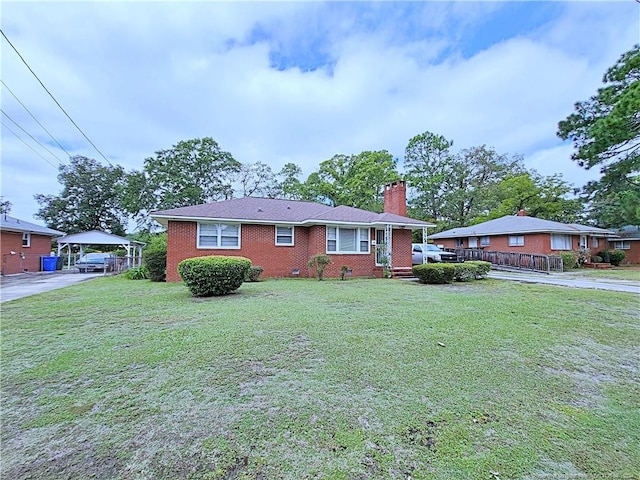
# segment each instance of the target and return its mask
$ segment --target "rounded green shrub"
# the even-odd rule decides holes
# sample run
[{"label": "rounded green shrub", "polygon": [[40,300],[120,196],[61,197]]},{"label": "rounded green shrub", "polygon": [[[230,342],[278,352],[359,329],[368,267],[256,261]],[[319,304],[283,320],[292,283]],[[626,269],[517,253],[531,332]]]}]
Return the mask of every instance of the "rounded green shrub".
[{"label": "rounded green shrub", "polygon": [[472,265],[475,269],[475,279],[482,279],[486,278],[492,267],[492,263],[485,261],[470,261],[464,263],[468,265]]},{"label": "rounded green shrub", "polygon": [[619,250],[611,250],[607,252],[609,257],[609,261],[612,265],[617,266],[619,266],[626,256],[624,251]]},{"label": "rounded green shrub", "polygon": [[416,265],[412,267],[412,271],[420,283],[429,284],[440,284],[451,283],[454,279],[456,271],[456,268],[454,264],[437,263],[428,264]]},{"label": "rounded green shrub", "polygon": [[143,264],[147,268],[150,280],[156,282],[161,282],[165,281],[166,275],[167,241],[167,236],[166,231],[153,237],[142,253]]},{"label": "rounded green shrub", "polygon": [[229,294],[238,289],[244,281],[251,266],[251,261],[245,257],[233,256],[204,256],[185,259],[178,264],[178,273],[190,291],[195,296],[216,296]]},{"label": "rounded green shrub", "polygon": [[591,262],[594,263],[601,263],[603,262],[603,258],[600,256],[596,255],[591,257]]},{"label": "rounded green shrub", "polygon": [[263,272],[264,271],[263,267],[259,266],[251,266],[248,271],[246,276],[245,281],[252,282],[257,282],[259,281],[259,277]]},{"label": "rounded green shrub", "polygon": [[127,270],[124,274],[124,278],[131,280],[138,280],[149,279],[149,274],[148,270],[146,266],[141,266],[139,267],[134,267]]},{"label": "rounded green shrub", "polygon": [[563,271],[567,271],[573,269],[577,267],[578,256],[578,252],[572,251],[560,252],[559,255],[562,259],[563,263]]},{"label": "rounded green shrub", "polygon": [[465,282],[473,280],[476,278],[477,270],[478,270],[477,266],[472,263],[474,262],[466,262],[464,263],[454,264],[455,272],[454,280],[457,282]]}]

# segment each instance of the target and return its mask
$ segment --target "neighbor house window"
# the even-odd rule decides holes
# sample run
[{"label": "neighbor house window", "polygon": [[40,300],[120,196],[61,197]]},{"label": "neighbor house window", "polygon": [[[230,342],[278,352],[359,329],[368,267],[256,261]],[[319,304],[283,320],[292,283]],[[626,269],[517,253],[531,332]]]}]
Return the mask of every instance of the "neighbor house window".
[{"label": "neighbor house window", "polygon": [[572,250],[572,239],[571,235],[557,234],[551,234],[551,250]]},{"label": "neighbor house window", "polygon": [[621,250],[626,250],[630,249],[630,242],[628,241],[615,241],[613,242],[614,246],[614,249]]},{"label": "neighbor house window", "polygon": [[294,227],[290,226],[275,226],[275,244],[281,246],[294,246]]},{"label": "neighbor house window", "polygon": [[364,228],[327,227],[327,252],[336,253],[370,253],[369,228]]},{"label": "neighbor house window", "polygon": [[224,248],[235,249],[240,248],[240,225],[236,225],[217,223],[198,223],[198,237],[197,248]]},{"label": "neighbor house window", "polygon": [[488,236],[484,236],[480,238],[480,245],[483,246],[489,246],[490,244],[490,237]]},{"label": "neighbor house window", "polygon": [[23,233],[22,236],[22,246],[25,247],[30,247],[31,234],[29,233]]},{"label": "neighbor house window", "polygon": [[511,246],[524,246],[524,235],[511,235],[509,236],[508,245]]},{"label": "neighbor house window", "polygon": [[455,247],[463,247],[464,245],[464,239],[462,238],[456,238],[455,241]]}]

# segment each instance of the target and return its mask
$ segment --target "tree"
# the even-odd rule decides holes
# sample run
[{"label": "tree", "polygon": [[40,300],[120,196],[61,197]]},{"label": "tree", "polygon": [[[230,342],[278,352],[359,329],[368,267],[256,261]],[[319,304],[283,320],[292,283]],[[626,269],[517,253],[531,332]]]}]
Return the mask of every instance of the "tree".
[{"label": "tree", "polygon": [[276,177],[271,168],[271,167],[261,162],[257,162],[253,164],[242,164],[238,174],[238,182],[242,188],[242,193],[244,197],[252,196],[270,198],[275,198],[279,196],[280,190]]},{"label": "tree", "polygon": [[518,211],[523,210],[529,215],[538,218],[566,223],[576,222],[582,210],[582,202],[578,199],[566,198],[574,190],[571,185],[564,181],[561,174],[544,177],[532,170],[524,173],[507,178],[502,181],[492,190],[497,206],[488,212],[473,219],[472,223],[475,224],[507,215],[515,215]]},{"label": "tree", "polygon": [[405,150],[405,164],[406,179],[409,183],[412,193],[410,203],[411,212],[415,217],[436,221],[442,219],[442,208],[446,191],[446,182],[453,170],[454,158],[450,150],[454,142],[447,139],[443,136],[428,132],[413,137],[409,142]]},{"label": "tree", "polygon": [[12,206],[13,206],[11,201],[6,200],[2,200],[2,196],[0,196],[0,214],[8,214],[11,212]]},{"label": "tree", "polygon": [[278,176],[282,179],[279,184],[280,197],[295,200],[300,200],[304,197],[303,188],[303,183],[298,179],[302,174],[302,169],[297,165],[291,162],[284,165],[284,166],[278,174]]},{"label": "tree", "polygon": [[[576,149],[571,158],[587,170],[599,164],[603,177],[597,182],[592,182],[585,191],[589,196],[589,200],[601,199],[624,192],[623,197],[636,198],[640,195],[639,173],[640,169],[640,45],[636,45],[622,56],[603,76],[604,85],[589,100],[575,103],[575,112],[559,123],[557,133],[560,138],[572,141]],[[638,216],[633,213],[633,208],[621,213],[626,222],[638,224]]]},{"label": "tree", "polygon": [[322,162],[318,171],[311,174],[302,187],[302,197],[307,200],[317,201],[334,206],[345,205],[377,212],[381,212],[383,208],[383,189],[386,184],[397,179],[398,175],[394,158],[388,151],[364,151],[357,155],[335,155],[330,159]]},{"label": "tree", "polygon": [[127,176],[123,168],[119,166],[103,166],[96,160],[81,156],[70,157],[69,165],[60,165],[58,179],[63,188],[59,196],[38,194],[33,197],[41,205],[35,216],[45,221],[48,227],[71,234],[92,230],[102,230],[118,235],[124,235],[128,219],[121,202]]},{"label": "tree", "polygon": [[155,210],[168,209],[205,203],[222,199],[227,199],[233,196],[232,184],[234,177],[241,169],[241,164],[228,152],[221,150],[218,144],[210,136],[205,138],[180,141],[170,149],[156,152],[155,156],[146,158],[141,172],[135,171],[130,174],[125,203],[127,209],[136,216],[139,225],[149,227],[148,212]]}]

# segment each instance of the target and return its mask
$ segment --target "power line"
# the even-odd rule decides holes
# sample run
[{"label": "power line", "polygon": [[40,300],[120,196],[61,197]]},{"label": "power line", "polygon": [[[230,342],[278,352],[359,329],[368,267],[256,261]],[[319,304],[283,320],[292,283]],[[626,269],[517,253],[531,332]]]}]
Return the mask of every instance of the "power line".
[{"label": "power line", "polygon": [[25,139],[23,139],[4,123],[4,122],[0,121],[1,125],[13,134],[29,148],[32,150],[44,160],[54,168],[56,169],[59,167],[57,167],[37,151],[30,145],[23,140]]},{"label": "power line", "polygon": [[0,107],[0,112],[4,115],[15,125],[19,128],[25,133],[33,140],[37,143],[44,149],[57,159],[62,164],[63,162],[59,157],[52,152],[34,137],[21,126],[14,120],[3,110]]},{"label": "power line", "polygon": [[9,92],[14,98],[29,114],[36,122],[51,138],[69,157],[73,157],[60,143],[38,120],[32,113],[20,100],[12,91],[1,78],[0,81],[2,84]]},{"label": "power line", "polygon": [[93,147],[107,162],[110,166],[114,167],[111,163],[107,158],[96,146],[82,130],[64,109],[39,78],[9,39],[8,38],[2,29],[0,29],[0,32],[5,39],[16,53],[25,65],[56,104],[76,128]]}]

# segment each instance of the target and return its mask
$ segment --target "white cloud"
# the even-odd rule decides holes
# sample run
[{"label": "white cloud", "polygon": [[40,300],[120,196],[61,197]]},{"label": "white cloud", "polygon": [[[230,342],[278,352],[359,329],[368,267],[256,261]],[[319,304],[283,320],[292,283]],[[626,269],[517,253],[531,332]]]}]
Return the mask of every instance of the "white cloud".
[{"label": "white cloud", "polygon": [[[456,149],[487,143],[502,153],[526,155],[527,165],[544,174],[564,173],[567,180],[579,186],[596,173],[578,169],[570,159],[571,148],[556,137],[557,122],[572,112],[574,102],[588,98],[600,86],[603,72],[638,39],[637,5],[629,3],[561,3],[563,13],[532,31],[505,38],[467,55],[472,46],[460,44],[469,31],[510,6],[506,3],[452,3],[360,4],[288,2],[259,3],[177,2],[41,3],[3,2],[3,30],[64,107],[111,161],[130,169],[141,169],[144,158],[185,139],[210,136],[242,162],[266,162],[276,171],[289,161],[299,164],[307,175],[334,154],[386,149],[400,159],[410,137],[429,130],[454,140]],[[38,206],[31,198],[37,193],[58,194],[57,172],[3,129],[2,138],[2,196],[14,204],[13,214],[30,221]],[[47,127],[75,153],[101,159],[62,114],[4,42],[1,77]],[[2,107],[29,131],[50,142],[3,87]],[[310,72],[293,65],[307,61],[319,68]],[[282,71],[272,67],[274,59],[290,67]]]}]

